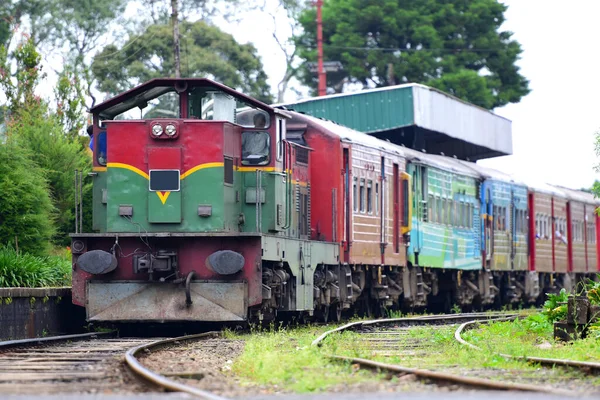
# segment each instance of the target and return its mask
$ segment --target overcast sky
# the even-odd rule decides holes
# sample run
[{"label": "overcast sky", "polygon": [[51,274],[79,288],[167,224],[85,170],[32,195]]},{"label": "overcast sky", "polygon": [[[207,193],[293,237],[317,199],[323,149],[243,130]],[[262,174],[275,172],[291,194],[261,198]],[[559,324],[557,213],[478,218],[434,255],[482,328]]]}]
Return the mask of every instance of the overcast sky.
[{"label": "overcast sky", "polygon": [[[574,188],[589,187],[600,175],[592,169],[598,161],[594,152],[594,132],[600,128],[600,76],[597,72],[600,67],[600,53],[596,42],[600,37],[600,0],[503,0],[509,8],[505,14],[506,21],[502,29],[512,31],[524,50],[519,64],[522,73],[530,82],[531,93],[517,103],[494,110],[497,114],[512,120],[513,146],[513,155],[481,161],[481,164],[526,178]],[[283,74],[285,67],[284,59],[271,37],[273,26],[272,19],[257,14],[238,25],[225,28],[241,41],[253,41],[258,48],[274,88]],[[283,23],[278,29],[283,35],[290,33]],[[285,101],[293,101],[297,97],[291,92]]]}]

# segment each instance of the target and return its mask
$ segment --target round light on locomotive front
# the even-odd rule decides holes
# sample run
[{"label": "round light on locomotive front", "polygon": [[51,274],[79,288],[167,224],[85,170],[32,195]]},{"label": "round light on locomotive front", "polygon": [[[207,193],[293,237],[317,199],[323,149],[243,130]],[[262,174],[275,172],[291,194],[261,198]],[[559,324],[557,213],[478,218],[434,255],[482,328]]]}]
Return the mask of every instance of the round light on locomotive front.
[{"label": "round light on locomotive front", "polygon": [[163,129],[161,125],[154,125],[152,128],[152,133],[153,135],[158,137],[159,136],[163,133]]},{"label": "round light on locomotive front", "polygon": [[176,131],[176,127],[172,124],[168,124],[165,129],[165,131],[168,136],[172,136],[175,135]]}]

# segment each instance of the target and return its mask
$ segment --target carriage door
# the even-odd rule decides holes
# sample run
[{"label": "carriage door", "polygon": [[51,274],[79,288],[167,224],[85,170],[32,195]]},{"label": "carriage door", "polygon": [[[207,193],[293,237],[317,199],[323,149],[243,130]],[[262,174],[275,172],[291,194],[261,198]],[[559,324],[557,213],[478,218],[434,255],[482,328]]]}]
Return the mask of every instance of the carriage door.
[{"label": "carriage door", "polygon": [[398,164],[393,163],[393,235],[394,253],[399,253],[399,190],[399,171]]},{"label": "carriage door", "polygon": [[148,159],[149,177],[148,206],[148,222],[153,223],[181,223],[182,219],[181,214],[181,207],[182,199],[180,187],[181,153],[181,149],[174,147],[170,148],[158,147],[149,147],[147,155]]},{"label": "carriage door", "polygon": [[486,265],[489,267],[492,258],[493,248],[492,239],[493,231],[492,227],[494,222],[493,219],[493,210],[491,200],[491,194],[490,190],[486,184],[486,188],[484,192],[484,204],[486,215],[484,223],[485,246],[486,258]]},{"label": "carriage door", "polygon": [[349,149],[344,147],[343,152],[343,162],[344,196],[344,242],[343,240],[344,248],[344,261],[349,262],[350,241],[351,225],[351,210],[350,187],[350,172]]},{"label": "carriage door", "polygon": [[510,263],[511,269],[514,269],[514,260],[515,256],[516,248],[515,248],[517,240],[516,233],[517,235],[516,224],[516,211],[514,194],[514,190],[511,188],[511,194],[509,206],[510,208],[510,221],[509,219],[510,227],[510,236],[511,234],[510,243]]}]

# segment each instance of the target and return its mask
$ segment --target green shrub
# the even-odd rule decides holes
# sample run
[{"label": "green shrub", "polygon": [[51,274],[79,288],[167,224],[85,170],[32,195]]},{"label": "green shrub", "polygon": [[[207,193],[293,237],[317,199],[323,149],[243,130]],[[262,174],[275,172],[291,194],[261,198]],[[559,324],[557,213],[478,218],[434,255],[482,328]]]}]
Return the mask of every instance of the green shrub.
[{"label": "green shrub", "polygon": [[50,198],[44,173],[38,165],[29,158],[24,150],[10,139],[0,146],[0,245],[10,244],[14,246],[16,241],[20,250],[37,255],[45,255],[49,248],[49,241],[54,233],[54,223],[53,219],[54,209]]},{"label": "green shrub", "polygon": [[[54,244],[63,246],[70,244],[69,233],[74,232],[75,217],[74,213],[75,203],[74,171],[77,169],[83,171],[82,175],[85,179],[92,166],[91,159],[77,137],[73,138],[66,135],[60,122],[56,116],[49,114],[46,103],[40,102],[37,106],[21,109],[18,118],[8,131],[29,154],[30,158],[43,169],[47,178],[51,197],[56,211],[55,218],[56,233],[53,238]],[[91,185],[89,181],[83,188],[83,194],[87,204],[91,198]],[[87,225],[83,227],[89,231],[91,227]],[[86,218],[86,222],[90,222],[91,218]],[[88,210],[92,206],[87,206]]]},{"label": "green shrub", "polygon": [[71,286],[71,262],[63,256],[48,256],[42,257],[20,252],[9,246],[2,246],[0,249],[0,287],[38,287],[67,286]]},{"label": "green shrub", "polygon": [[568,300],[568,294],[563,287],[558,294],[547,294],[548,298],[545,302],[543,306],[542,314],[546,316],[548,320],[552,323],[566,319],[567,313],[567,304],[559,304],[562,303],[566,303]]}]

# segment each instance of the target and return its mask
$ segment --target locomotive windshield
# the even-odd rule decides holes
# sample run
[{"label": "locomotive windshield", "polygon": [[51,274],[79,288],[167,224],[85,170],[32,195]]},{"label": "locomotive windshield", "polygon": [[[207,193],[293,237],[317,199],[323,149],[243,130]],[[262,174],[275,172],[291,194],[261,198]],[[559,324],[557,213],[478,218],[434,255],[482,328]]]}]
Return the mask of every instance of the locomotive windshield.
[{"label": "locomotive windshield", "polygon": [[179,118],[180,114],[179,96],[173,87],[156,87],[124,101],[104,111],[103,116],[109,119],[120,120],[132,120],[161,118]]}]

